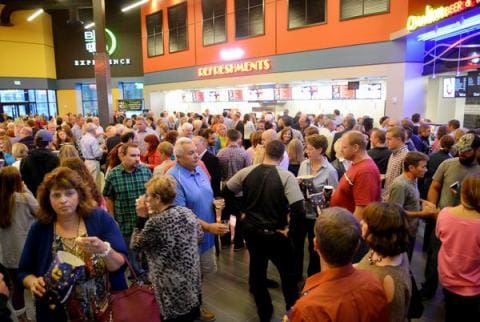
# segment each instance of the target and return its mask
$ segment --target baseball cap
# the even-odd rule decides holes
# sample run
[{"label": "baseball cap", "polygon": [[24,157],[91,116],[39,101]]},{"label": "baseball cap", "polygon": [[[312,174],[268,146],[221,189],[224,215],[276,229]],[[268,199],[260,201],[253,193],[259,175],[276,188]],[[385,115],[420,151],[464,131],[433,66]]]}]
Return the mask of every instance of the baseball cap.
[{"label": "baseball cap", "polygon": [[480,147],[480,137],[472,133],[467,133],[460,138],[455,145],[455,147],[458,153],[462,153]]},{"label": "baseball cap", "polygon": [[45,130],[41,129],[43,130],[39,130],[36,134],[36,138],[41,138],[41,141],[45,142],[49,142],[53,141],[53,137],[51,133],[49,131]]}]

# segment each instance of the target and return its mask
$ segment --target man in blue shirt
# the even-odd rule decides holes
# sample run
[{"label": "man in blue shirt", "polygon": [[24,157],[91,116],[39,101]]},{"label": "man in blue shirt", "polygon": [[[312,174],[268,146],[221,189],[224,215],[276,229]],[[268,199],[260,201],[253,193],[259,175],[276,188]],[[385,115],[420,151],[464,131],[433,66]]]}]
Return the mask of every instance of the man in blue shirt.
[{"label": "man in blue shirt", "polygon": [[[205,233],[204,238],[199,247],[200,255],[200,262],[202,274],[208,274],[216,271],[216,262],[214,254],[214,235],[223,235],[227,233],[229,229],[224,225],[220,223],[216,223],[216,214],[214,213],[213,194],[208,175],[198,166],[199,156],[191,139],[187,138],[179,138],[175,144],[174,151],[177,162],[177,164],[167,172],[174,177],[177,183],[175,204],[189,208],[197,217],[201,226]],[[202,308],[202,315],[201,319],[204,321],[214,320],[215,316],[210,312]],[[221,215],[221,209],[217,208],[219,219]]]}]

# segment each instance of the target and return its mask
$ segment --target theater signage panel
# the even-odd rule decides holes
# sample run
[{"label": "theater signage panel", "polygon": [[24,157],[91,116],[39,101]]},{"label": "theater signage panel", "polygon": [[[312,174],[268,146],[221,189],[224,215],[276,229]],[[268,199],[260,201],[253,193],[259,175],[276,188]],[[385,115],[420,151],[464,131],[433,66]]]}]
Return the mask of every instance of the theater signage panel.
[{"label": "theater signage panel", "polygon": [[463,11],[480,5],[480,0],[460,0],[446,6],[442,6],[434,8],[429,5],[426,6],[424,14],[419,16],[409,16],[407,22],[407,31],[413,31],[417,29],[434,23],[459,13]]},{"label": "theater signage panel", "polygon": [[224,76],[242,75],[269,71],[272,67],[272,63],[270,59],[259,59],[261,60],[250,61],[238,62],[223,64],[214,65],[203,67],[197,68],[197,77],[202,78]]}]

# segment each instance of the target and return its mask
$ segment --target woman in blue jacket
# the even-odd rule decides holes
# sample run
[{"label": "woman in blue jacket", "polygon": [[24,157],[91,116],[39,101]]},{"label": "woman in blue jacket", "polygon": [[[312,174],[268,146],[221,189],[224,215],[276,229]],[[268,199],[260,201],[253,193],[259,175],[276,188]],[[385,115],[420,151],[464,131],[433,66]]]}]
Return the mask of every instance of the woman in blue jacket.
[{"label": "woman in blue jacket", "polygon": [[[60,167],[46,176],[38,191],[38,199],[40,207],[38,214],[38,221],[32,225],[28,235],[19,265],[19,275],[25,287],[30,290],[36,298],[36,310],[38,322],[70,321],[74,320],[91,321],[102,321],[101,312],[107,312],[109,290],[121,290],[127,288],[124,272],[124,266],[127,249],[123,238],[113,218],[103,210],[95,207],[95,202],[79,175],[69,168]],[[65,303],[49,303],[43,299],[48,287],[45,282],[44,276],[58,251],[66,251],[82,259],[85,263],[85,273],[75,282],[73,290]],[[111,283],[106,283],[108,277]]]}]

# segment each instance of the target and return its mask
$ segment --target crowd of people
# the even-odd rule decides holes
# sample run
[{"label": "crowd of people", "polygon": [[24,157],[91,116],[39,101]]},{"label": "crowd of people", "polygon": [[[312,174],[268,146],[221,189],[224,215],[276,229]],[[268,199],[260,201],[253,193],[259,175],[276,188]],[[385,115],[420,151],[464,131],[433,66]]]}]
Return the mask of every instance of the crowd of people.
[{"label": "crowd of people", "polygon": [[[110,293],[128,288],[131,278],[152,285],[162,321],[214,321],[216,315],[203,304],[202,283],[204,276],[216,273],[219,251],[232,247],[234,252],[249,251],[248,287],[254,299],[260,321],[271,321],[274,309],[268,289],[280,285],[266,276],[269,261],[278,269],[285,303],[284,321],[406,321],[422,314],[421,301],[434,297],[439,283],[443,289],[446,321],[478,321],[480,314],[480,139],[478,129],[462,129],[456,119],[445,125],[434,124],[417,114],[405,119],[358,117],[335,110],[333,115],[281,114],[242,114],[235,110],[214,116],[207,110],[202,113],[147,113],[129,118],[119,111],[115,113],[112,124],[103,129],[97,117],[69,114],[47,120],[41,116],[11,119],[4,115],[0,126],[0,321],[109,321]],[[71,293],[61,301],[52,301],[50,285],[45,277],[60,250],[79,257],[86,267],[80,277],[73,282]],[[424,222],[423,249],[427,254],[424,281],[419,289],[410,268],[420,222]],[[31,295],[35,302],[35,314],[25,312],[25,299]],[[132,275],[125,269],[128,263],[133,269]]]}]

